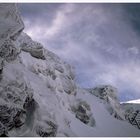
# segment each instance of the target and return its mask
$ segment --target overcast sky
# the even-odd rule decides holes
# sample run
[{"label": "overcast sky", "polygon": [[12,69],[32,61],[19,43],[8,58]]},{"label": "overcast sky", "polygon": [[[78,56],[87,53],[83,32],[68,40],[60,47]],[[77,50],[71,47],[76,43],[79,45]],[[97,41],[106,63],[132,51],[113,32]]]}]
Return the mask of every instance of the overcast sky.
[{"label": "overcast sky", "polygon": [[121,101],[135,99],[140,97],[140,30],[140,4],[48,4],[18,4],[25,26],[25,32],[29,34],[33,39],[40,42],[48,49],[52,51],[58,55],[64,60],[71,64],[75,67],[76,76],[76,80],[79,85],[86,88],[93,87],[104,84],[109,84],[114,86],[118,88],[118,95]]}]

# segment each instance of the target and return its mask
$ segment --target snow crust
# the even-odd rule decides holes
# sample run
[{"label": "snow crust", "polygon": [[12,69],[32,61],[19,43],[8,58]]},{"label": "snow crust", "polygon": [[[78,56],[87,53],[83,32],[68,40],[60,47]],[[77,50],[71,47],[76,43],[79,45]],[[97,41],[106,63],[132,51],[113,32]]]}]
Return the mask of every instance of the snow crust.
[{"label": "snow crust", "polygon": [[123,103],[131,103],[136,104],[140,104],[140,99],[136,99],[138,100],[131,100]]}]

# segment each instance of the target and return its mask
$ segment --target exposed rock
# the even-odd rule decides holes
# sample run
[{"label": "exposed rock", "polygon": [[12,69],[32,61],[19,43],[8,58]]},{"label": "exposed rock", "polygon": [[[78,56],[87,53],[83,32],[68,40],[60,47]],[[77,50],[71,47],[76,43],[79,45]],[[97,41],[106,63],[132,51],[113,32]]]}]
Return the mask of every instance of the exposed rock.
[{"label": "exposed rock", "polygon": [[[20,52],[20,48],[16,45],[15,41],[23,29],[24,25],[20,17],[15,4],[0,4],[0,30],[1,28],[0,35],[0,77],[1,81],[0,82],[0,130],[1,128],[0,135],[3,136],[8,134],[6,134],[10,129],[14,128],[19,127],[24,124],[26,116],[26,111],[23,107],[27,100],[28,95],[32,98],[32,94],[33,95],[31,91],[29,91],[29,87],[24,82],[20,84],[20,82],[16,81],[17,80],[13,81],[9,79],[8,79],[7,75],[3,75],[3,71],[5,70],[4,63],[5,61],[10,62],[16,59],[18,55]],[[29,99],[28,104],[30,101]]]},{"label": "exposed rock", "polygon": [[90,119],[88,115],[81,112],[77,112],[76,114],[76,118],[77,118],[83,122],[83,123],[88,124]]},{"label": "exposed rock", "polygon": [[88,89],[89,92],[94,95],[98,97],[107,103],[106,106],[107,109],[110,114],[116,118],[120,120],[124,120],[125,119],[124,114],[124,112],[121,107],[118,99],[116,95],[117,95],[117,89],[109,85],[104,85],[106,86],[102,85],[104,86],[100,86],[93,89]]},{"label": "exposed rock", "polygon": [[118,101],[116,94],[117,93],[117,89],[111,86],[107,85],[103,86],[105,85],[101,86],[100,86],[93,89],[89,89],[90,93],[91,93],[100,98],[101,99],[103,99],[107,101],[108,103],[108,99],[109,97],[113,99]]},{"label": "exposed rock", "polygon": [[132,108],[125,110],[125,117],[127,121],[129,117],[134,111],[133,108]]},{"label": "exposed rock", "polygon": [[15,126],[15,127],[19,127],[23,125],[26,119],[26,112],[23,110],[19,110],[15,116],[13,120],[14,120]]},{"label": "exposed rock", "polygon": [[7,82],[3,80],[3,82],[2,80],[0,85],[1,91],[0,89],[1,93],[1,98],[2,98],[6,101],[10,103],[17,104],[18,106],[18,104],[22,106],[25,104],[27,103],[25,102],[30,102],[33,98],[33,91],[25,84],[27,83],[18,83],[17,81],[13,81]]},{"label": "exposed rock", "polygon": [[75,114],[76,118],[83,122],[84,123],[88,125],[93,127],[94,125],[95,127],[95,120],[92,115],[90,107],[85,101],[76,101],[78,102],[77,105],[73,106],[72,109],[72,110]]},{"label": "exposed rock", "polygon": [[4,127],[8,130],[9,130],[15,127],[15,128],[18,127],[22,126],[24,124],[26,117],[26,108],[28,104],[30,104],[33,99],[33,95],[32,91],[25,83],[21,83],[21,84],[16,81],[13,81],[7,82],[4,80],[2,80],[0,84],[0,95],[1,99],[0,110],[0,123],[2,123]]},{"label": "exposed rock", "polygon": [[69,64],[65,63],[65,66],[68,73],[67,77],[72,80],[74,80],[75,76],[73,70],[73,69]]},{"label": "exposed rock", "polygon": [[58,64],[55,64],[55,69],[61,73],[64,73],[64,67],[63,69],[62,65]]},{"label": "exposed rock", "polygon": [[61,75],[60,79],[61,78],[62,85],[64,90],[67,94],[75,94],[75,91],[76,87],[74,82],[70,79],[69,79],[65,76]]},{"label": "exposed rock", "polygon": [[17,34],[18,34],[24,29],[24,25],[20,17],[17,9],[16,4],[12,4],[11,2],[11,4],[1,3],[0,6],[0,24],[1,22],[0,27],[1,31],[0,32],[0,47],[6,39],[16,39]]},{"label": "exposed rock", "polygon": [[1,44],[0,51],[0,57],[9,62],[10,61],[11,61],[15,60],[20,51],[21,50],[17,48],[14,43],[11,39],[7,39],[7,41],[6,39],[2,45]]},{"label": "exposed rock", "polygon": [[57,125],[55,124],[51,121],[45,121],[44,124],[41,124],[41,123],[37,126],[36,127],[36,132],[39,136],[44,137],[52,137],[56,136],[57,129]]},{"label": "exposed rock", "polygon": [[3,60],[4,59],[0,58],[0,81],[2,79],[2,75],[3,67]]},{"label": "exposed rock", "polygon": [[24,33],[22,33],[22,34],[18,39],[17,41],[20,42],[20,47],[22,51],[29,52],[32,56],[36,58],[45,60],[45,50],[41,44],[37,42],[32,40],[29,36]]},{"label": "exposed rock", "polygon": [[45,60],[44,51],[44,49],[31,49],[33,50],[29,53],[34,57],[36,57],[36,58]]},{"label": "exposed rock", "polygon": [[15,60],[19,52],[19,51],[18,47],[17,49],[13,41],[14,40],[15,40],[20,33],[24,28],[24,25],[21,19],[17,10],[17,9],[16,5],[11,3],[12,4],[1,3],[0,6],[0,38],[0,79],[2,79],[2,74],[4,60],[9,61]]},{"label": "exposed rock", "polygon": [[1,123],[0,124],[0,137],[6,137],[8,134],[8,132],[5,126]]},{"label": "exposed rock", "polygon": [[5,104],[1,105],[0,106],[0,115],[1,113],[0,118],[0,122],[4,125],[7,130],[9,130],[14,127],[18,127],[22,125],[23,125],[24,122],[22,121],[21,116],[22,115],[24,115],[22,114],[26,112],[22,110],[22,109],[14,107],[11,107],[6,104],[4,105]]},{"label": "exposed rock", "polygon": [[46,61],[49,62],[54,62],[58,64],[61,64],[61,60],[57,55],[50,51],[46,49],[45,53],[46,57]]},{"label": "exposed rock", "polygon": [[[36,46],[38,47],[34,46],[33,47],[31,46],[27,46],[29,45],[25,43],[21,45],[21,50],[26,51],[24,52],[29,52],[32,56],[36,58],[45,60],[44,49],[40,47]],[[34,45],[36,45],[35,43]],[[37,45],[38,45],[38,44],[37,43]]]}]

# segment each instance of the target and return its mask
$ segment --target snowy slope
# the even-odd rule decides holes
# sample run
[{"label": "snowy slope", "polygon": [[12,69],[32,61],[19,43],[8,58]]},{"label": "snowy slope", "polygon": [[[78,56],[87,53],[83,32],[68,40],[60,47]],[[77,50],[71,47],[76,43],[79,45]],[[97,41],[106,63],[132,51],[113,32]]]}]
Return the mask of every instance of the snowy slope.
[{"label": "snowy slope", "polygon": [[[111,86],[103,86],[90,90],[79,88],[75,83],[73,70],[71,66],[62,60],[53,53],[46,49],[39,43],[34,41],[25,33],[20,33],[23,28],[23,24],[21,20],[20,22],[19,26],[17,26],[17,19],[20,20],[20,16],[19,16],[15,5],[0,5],[0,7],[6,6],[11,7],[13,16],[1,19],[9,23],[12,22],[12,26],[5,25],[3,32],[5,34],[6,29],[10,27],[14,30],[14,35],[17,37],[11,38],[11,31],[8,31],[9,36],[4,38],[4,43],[8,38],[8,45],[6,44],[0,45],[0,52],[3,52],[0,58],[1,62],[0,81],[0,136],[40,136],[45,137],[52,136],[113,136],[117,137],[124,136],[140,136],[139,130],[127,122],[124,117],[124,113],[116,97],[116,90]],[[6,17],[8,8],[0,12],[0,16]],[[2,47],[8,48],[4,52]],[[4,27],[0,25],[0,30]]]},{"label": "snowy slope", "polygon": [[131,103],[136,104],[140,104],[140,99],[136,99],[138,100],[131,100],[124,103]]}]

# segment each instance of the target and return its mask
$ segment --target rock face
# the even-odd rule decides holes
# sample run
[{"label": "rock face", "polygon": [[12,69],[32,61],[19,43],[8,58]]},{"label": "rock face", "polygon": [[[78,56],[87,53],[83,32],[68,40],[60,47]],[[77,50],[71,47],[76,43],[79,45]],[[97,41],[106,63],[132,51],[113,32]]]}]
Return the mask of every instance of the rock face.
[{"label": "rock face", "polygon": [[[3,127],[4,129],[5,127],[4,135],[8,134],[8,130],[12,130],[10,129],[15,128],[22,126],[24,123],[26,118],[26,114],[27,108],[31,103],[33,99],[33,93],[31,89],[25,84],[27,83],[22,82],[20,83],[16,81],[9,81],[3,77],[0,84],[0,102],[1,100],[0,107],[0,122]],[[3,135],[2,133],[1,135]]]},{"label": "rock face", "polygon": [[[74,80],[74,75],[73,75],[71,66],[64,62],[58,57],[54,54],[48,50],[43,48],[43,47],[41,44],[34,41],[26,34],[24,33],[22,33],[16,41],[20,43],[20,47],[23,52],[26,52],[30,54],[29,59],[32,59],[33,61],[31,63],[29,62],[24,65],[28,65],[29,69],[36,74],[45,76],[47,81],[48,81],[47,84],[49,88],[53,89],[57,88],[59,92],[66,92],[67,94],[71,94],[75,95],[76,93],[76,86]],[[25,53],[21,53],[21,55],[20,55],[22,60],[21,61],[25,58],[22,57],[28,57],[23,55],[25,55]],[[38,59],[34,60],[30,57],[30,56],[31,56]],[[47,77],[51,78],[48,80],[47,80],[48,78]],[[43,61],[44,60],[46,61]]]},{"label": "rock face", "polygon": [[14,40],[16,40],[16,39],[20,33],[24,28],[24,25],[21,19],[17,10],[17,8],[15,4],[0,4],[0,73],[2,73],[2,67],[3,61],[10,61],[15,59],[19,52],[19,50],[15,44],[14,45]]},{"label": "rock face", "polygon": [[90,91],[90,92],[101,99],[106,100],[108,103],[109,99],[110,98],[111,98],[117,101],[118,101],[116,94],[117,93],[117,89],[109,85],[105,85],[97,87],[93,89],[88,90]]},{"label": "rock face", "polygon": [[1,2],[0,7],[0,24],[1,22],[0,27],[0,31],[1,29],[0,36],[0,47],[5,41],[5,40],[9,39],[13,40],[17,40],[16,39],[21,31],[23,30],[24,26],[24,25],[19,15],[17,8],[15,4],[2,4]]},{"label": "rock face", "polygon": [[[40,94],[33,90],[33,83],[31,83],[27,76],[28,72],[34,74],[39,78],[43,78],[44,82],[46,85],[47,92],[49,89],[55,93],[69,94],[73,95],[76,91],[75,84],[73,80],[74,78],[69,65],[60,60],[61,59],[51,52],[47,50],[45,50],[41,44],[32,40],[27,34],[21,33],[24,27],[24,25],[20,17],[15,4],[0,4],[0,65],[0,136],[9,136],[13,135],[13,130],[20,127],[24,129],[31,127],[37,128],[33,131],[33,135],[42,136],[56,136],[57,128],[57,124],[52,121],[45,120],[40,118],[35,122],[33,122],[34,114],[36,112],[36,115],[41,117],[45,116],[37,113],[41,111],[37,108],[44,108],[38,102],[39,97],[34,99],[34,91],[38,95]],[[28,63],[24,62],[27,55],[29,59]],[[38,105],[30,105],[35,104],[36,100]],[[15,135],[20,136],[17,132]],[[45,114],[48,114],[47,109]],[[32,114],[29,113],[31,110]],[[47,116],[50,118],[48,115],[44,115]]]},{"label": "rock face", "polygon": [[47,122],[43,122],[47,125],[41,124],[37,125],[36,128],[36,132],[39,136],[44,137],[52,137],[56,136],[57,130],[57,125],[50,121],[45,121]]},{"label": "rock face", "polygon": [[117,93],[117,89],[109,85],[102,85],[104,86],[100,86],[93,89],[89,89],[89,92],[94,95],[98,97],[107,103],[106,105],[107,109],[111,115],[112,115],[116,118],[121,120],[125,120],[124,113],[124,112],[121,108],[121,106],[118,99],[116,95]]},{"label": "rock face", "polygon": [[20,46],[21,50],[22,50],[31,54],[31,56],[35,57],[36,58],[45,60],[45,50],[41,44],[32,40],[31,38],[24,33],[22,33],[23,38],[22,36],[21,38],[19,37],[18,41],[20,42]]},{"label": "rock face", "polygon": [[[4,73],[5,69],[4,67],[8,61],[9,62],[16,60],[20,51],[20,49],[16,46],[15,41],[18,36],[23,29],[24,27],[22,20],[21,20],[19,15],[15,4],[0,4],[0,136],[4,136],[8,135],[8,131],[14,128],[15,127],[16,128],[21,126],[24,124],[26,116],[26,107],[31,100],[32,100],[33,94],[32,92],[26,84],[25,81],[19,82],[16,80],[10,80]],[[17,77],[16,73],[16,75],[12,74]]]},{"label": "rock face", "polygon": [[4,60],[2,61],[6,60],[8,62],[16,59],[16,58],[19,53],[19,48],[16,47],[14,43],[11,39],[7,39],[7,41],[6,39],[2,45],[1,44],[0,51],[0,58]]},{"label": "rock face", "polygon": [[90,107],[90,105],[84,101],[78,100],[77,101],[75,106],[72,106],[72,110],[75,114],[75,117],[85,124],[90,125],[88,126],[94,127],[95,125],[95,120],[92,115]]}]

